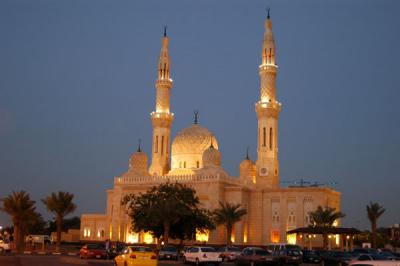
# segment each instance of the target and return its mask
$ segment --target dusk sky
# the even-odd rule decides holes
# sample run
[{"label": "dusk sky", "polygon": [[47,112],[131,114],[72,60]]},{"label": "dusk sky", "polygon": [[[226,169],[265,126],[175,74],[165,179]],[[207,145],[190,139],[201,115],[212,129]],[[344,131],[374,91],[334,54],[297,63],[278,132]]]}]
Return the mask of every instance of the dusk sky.
[{"label": "dusk sky", "polygon": [[[257,123],[254,105],[259,99],[259,79],[258,72],[267,6],[271,7],[271,16],[277,49],[278,76],[277,81],[277,94],[282,106],[279,122],[279,153],[281,181],[304,180],[321,183],[337,182],[334,188],[342,193],[342,211],[347,215],[342,221],[345,226],[369,228],[365,206],[371,201],[381,203],[387,210],[379,221],[379,227],[400,223],[399,193],[400,139],[400,1],[391,0],[359,1],[180,1],[26,0],[1,0],[0,8],[0,199],[14,191],[26,190],[37,203],[38,210],[48,219],[52,218],[39,200],[52,192],[60,190],[73,193],[78,207],[74,215],[85,213],[105,213],[106,189],[113,188],[113,179],[127,170],[129,157],[136,150],[138,138],[143,140],[142,147],[149,156],[152,130],[149,113],[155,109],[155,84],[163,26],[167,23],[170,40],[171,76],[174,81],[171,99],[171,111],[175,113],[171,136],[193,123],[193,109],[199,109],[199,122],[215,134],[222,154],[222,164],[229,174],[238,177],[238,166],[249,146],[251,159],[256,159]],[[9,224],[9,217],[0,212],[0,225]]]}]

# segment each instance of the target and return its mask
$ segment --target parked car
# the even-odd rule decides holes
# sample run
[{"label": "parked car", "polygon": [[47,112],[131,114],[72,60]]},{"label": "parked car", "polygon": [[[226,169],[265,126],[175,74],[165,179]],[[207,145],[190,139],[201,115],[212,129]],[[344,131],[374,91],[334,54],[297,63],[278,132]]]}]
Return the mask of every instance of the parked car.
[{"label": "parked car", "polygon": [[83,259],[95,258],[99,259],[101,258],[105,259],[107,256],[106,250],[104,244],[85,244],[80,250],[80,258]]},{"label": "parked car", "polygon": [[390,260],[400,260],[400,254],[387,250],[383,250],[385,251],[381,251],[379,254],[386,257]]},{"label": "parked car", "polygon": [[387,260],[395,260],[393,257],[393,259],[382,255],[380,254],[362,254],[362,255],[355,259],[359,261],[363,261],[380,260],[380,261]]},{"label": "parked car", "polygon": [[249,265],[253,266],[260,265],[270,265],[275,264],[276,261],[275,261],[273,256],[272,253],[266,250],[259,247],[246,247],[237,258],[235,262],[236,265],[241,266]]},{"label": "parked car", "polygon": [[321,263],[321,258],[320,253],[314,250],[303,250],[302,253],[302,261],[305,263],[317,263],[317,264]]},{"label": "parked car", "polygon": [[186,263],[195,263],[196,265],[197,266],[203,263],[212,263],[216,265],[219,265],[222,261],[222,259],[219,252],[218,252],[212,247],[207,247],[193,246],[184,253],[183,258],[183,262]]},{"label": "parked car", "polygon": [[278,261],[281,265],[285,264],[298,265],[302,263],[302,252],[300,246],[291,244],[282,243],[279,243],[275,244],[271,244],[267,246],[267,250],[271,252],[274,258],[274,260]]},{"label": "parked car", "polygon": [[158,257],[160,260],[165,259],[169,260],[167,259],[178,260],[179,258],[179,254],[177,248],[173,246],[162,246],[159,251],[158,253]]},{"label": "parked car", "polygon": [[351,253],[356,257],[362,254],[376,254],[380,253],[375,249],[369,248],[354,248],[352,252]]},{"label": "parked car", "polygon": [[9,242],[6,240],[0,240],[0,253],[6,252],[10,252],[11,251],[11,247]]},{"label": "parked car", "polygon": [[329,253],[327,254],[329,255],[324,256],[322,260],[321,265],[328,266],[328,265],[341,266],[347,266],[352,261],[353,257],[351,253],[339,251],[333,251]]},{"label": "parked car", "polygon": [[125,248],[127,246],[124,243],[120,242],[117,241],[115,244],[116,245],[112,245],[111,250],[109,252],[109,258],[112,259],[116,257],[118,255],[120,255]]},{"label": "parked car", "polygon": [[158,262],[157,259],[157,255],[151,248],[144,246],[127,246],[122,252],[121,254],[115,257],[114,261],[114,265],[117,266],[137,265],[144,266],[157,266]]},{"label": "parked car", "polygon": [[47,235],[29,235],[25,237],[25,242],[32,244],[50,244],[51,242],[51,240],[49,236]]},{"label": "parked car", "polygon": [[242,250],[240,248],[233,246],[226,246],[218,249],[218,252],[220,252],[221,257],[223,261],[235,261],[238,256],[240,255]]},{"label": "parked car", "polygon": [[183,258],[185,252],[186,252],[193,246],[184,246],[179,252],[181,257]]},{"label": "parked car", "polygon": [[397,261],[385,260],[387,261],[354,261],[349,264],[349,266],[400,266],[400,263]]}]

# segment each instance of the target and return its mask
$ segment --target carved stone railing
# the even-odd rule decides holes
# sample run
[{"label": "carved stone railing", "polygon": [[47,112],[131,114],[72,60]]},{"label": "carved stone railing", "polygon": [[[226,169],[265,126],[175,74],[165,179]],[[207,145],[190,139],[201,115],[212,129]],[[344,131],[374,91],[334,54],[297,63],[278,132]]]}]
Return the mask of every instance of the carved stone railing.
[{"label": "carved stone railing", "polygon": [[131,176],[117,177],[114,178],[114,184],[134,184],[157,183],[163,183],[167,181],[174,182],[180,182],[184,183],[193,182],[201,182],[218,181],[222,181],[234,185],[241,185],[245,184],[239,179],[220,175],[218,174],[216,175],[205,176],[201,175],[182,175],[160,176],[137,176],[129,177]]}]

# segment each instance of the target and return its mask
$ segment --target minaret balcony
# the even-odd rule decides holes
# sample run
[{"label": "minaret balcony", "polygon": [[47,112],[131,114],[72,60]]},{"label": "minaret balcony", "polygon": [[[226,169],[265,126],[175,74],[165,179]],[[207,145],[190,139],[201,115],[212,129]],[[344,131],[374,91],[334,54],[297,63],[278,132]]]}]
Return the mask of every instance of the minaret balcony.
[{"label": "minaret balcony", "polygon": [[152,123],[154,127],[170,127],[174,117],[174,114],[169,112],[153,112],[150,114],[151,116]]},{"label": "minaret balcony", "polygon": [[169,78],[161,78],[157,79],[156,83],[156,87],[158,87],[158,86],[171,88],[172,86],[173,80]]},{"label": "minaret balcony", "polygon": [[278,68],[279,67],[275,64],[271,64],[265,63],[267,64],[261,64],[259,67],[259,72],[265,72],[263,71],[272,72],[276,72]]},{"label": "minaret balcony", "polygon": [[278,117],[279,113],[281,109],[281,103],[275,100],[276,101],[270,101],[266,102],[260,101],[255,104],[255,106],[256,112],[258,117],[262,117],[269,116]]}]

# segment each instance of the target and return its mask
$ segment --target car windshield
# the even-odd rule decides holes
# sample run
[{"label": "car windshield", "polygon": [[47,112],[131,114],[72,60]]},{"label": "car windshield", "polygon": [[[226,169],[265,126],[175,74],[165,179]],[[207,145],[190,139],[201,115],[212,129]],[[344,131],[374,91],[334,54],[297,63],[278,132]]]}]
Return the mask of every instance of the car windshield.
[{"label": "car windshield", "polygon": [[171,246],[165,246],[161,248],[161,251],[163,251],[176,252],[177,250],[175,247]]},{"label": "car windshield", "polygon": [[230,251],[235,251],[240,252],[241,251],[240,248],[236,247],[228,247],[227,250]]},{"label": "car windshield", "polygon": [[374,260],[388,260],[388,258],[382,255],[378,254],[372,254],[370,255],[373,259]]},{"label": "car windshield", "polygon": [[136,246],[132,246],[131,248],[133,252],[152,252],[152,249],[148,247]]},{"label": "car windshield", "polygon": [[215,249],[211,247],[202,247],[201,250],[203,252],[215,252]]},{"label": "car windshield", "polygon": [[105,245],[103,244],[88,244],[87,247],[87,249],[93,250],[96,249],[105,249]]},{"label": "car windshield", "polygon": [[258,255],[265,256],[269,254],[266,250],[260,249],[255,249],[255,254]]},{"label": "car windshield", "polygon": [[291,250],[301,250],[301,248],[299,246],[295,245],[286,245],[286,249]]},{"label": "car windshield", "polygon": [[318,255],[316,251],[314,250],[306,250],[302,252],[304,253],[302,254],[307,255]]},{"label": "car windshield", "polygon": [[287,254],[288,252],[288,255],[291,255],[294,256],[292,255],[296,256],[300,255],[300,251],[298,250],[288,250]]},{"label": "car windshield", "polygon": [[352,257],[350,253],[342,252],[334,252],[333,255],[333,257],[344,257],[348,258]]}]

